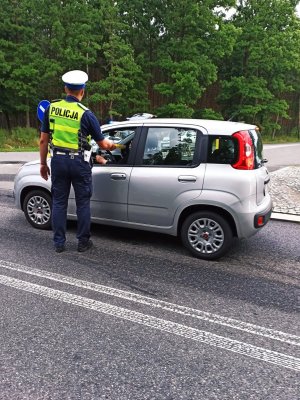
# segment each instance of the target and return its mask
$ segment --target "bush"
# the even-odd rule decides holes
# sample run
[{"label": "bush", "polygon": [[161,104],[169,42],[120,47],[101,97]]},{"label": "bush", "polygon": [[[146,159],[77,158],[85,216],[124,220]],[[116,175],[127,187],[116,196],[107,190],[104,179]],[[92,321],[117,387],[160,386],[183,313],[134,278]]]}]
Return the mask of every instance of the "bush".
[{"label": "bush", "polygon": [[26,148],[29,149],[38,150],[39,134],[37,130],[33,128],[24,128],[18,127],[9,132],[8,130],[0,129],[0,149],[7,151],[13,150],[14,151]]},{"label": "bush", "polygon": [[276,133],[275,137],[271,134],[266,133],[263,129],[262,132],[262,139],[264,144],[271,144],[288,143],[292,143],[299,142],[300,138],[298,132],[292,132],[288,134],[286,134]]},{"label": "bush", "polygon": [[202,108],[204,109],[200,109],[196,110],[193,116],[193,118],[207,119],[218,120],[222,120],[224,119],[221,113],[217,112],[210,108]]}]

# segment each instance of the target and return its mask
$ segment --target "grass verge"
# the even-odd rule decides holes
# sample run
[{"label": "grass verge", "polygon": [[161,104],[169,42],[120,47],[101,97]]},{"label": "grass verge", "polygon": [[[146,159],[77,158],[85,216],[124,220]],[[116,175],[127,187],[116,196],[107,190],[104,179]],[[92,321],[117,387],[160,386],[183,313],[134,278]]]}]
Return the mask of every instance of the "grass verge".
[{"label": "grass verge", "polygon": [[4,129],[0,129],[0,151],[6,151],[4,152],[15,151],[38,151],[39,147],[39,133],[36,129],[32,128],[23,128],[17,127],[19,128],[15,128],[10,132]]}]

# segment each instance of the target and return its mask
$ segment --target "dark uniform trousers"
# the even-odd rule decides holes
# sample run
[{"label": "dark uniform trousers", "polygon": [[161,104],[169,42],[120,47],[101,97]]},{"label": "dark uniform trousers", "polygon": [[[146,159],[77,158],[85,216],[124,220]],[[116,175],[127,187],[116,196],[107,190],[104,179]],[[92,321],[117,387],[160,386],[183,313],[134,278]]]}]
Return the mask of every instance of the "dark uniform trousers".
[{"label": "dark uniform trousers", "polygon": [[92,176],[90,164],[83,159],[83,155],[79,154],[72,157],[66,151],[66,154],[58,154],[54,151],[53,157],[51,159],[52,201],[52,226],[54,234],[54,245],[59,246],[64,244],[66,239],[66,224],[68,201],[71,185],[72,184],[75,193],[77,220],[77,239],[81,242],[86,242],[90,237],[90,200],[92,193]]}]

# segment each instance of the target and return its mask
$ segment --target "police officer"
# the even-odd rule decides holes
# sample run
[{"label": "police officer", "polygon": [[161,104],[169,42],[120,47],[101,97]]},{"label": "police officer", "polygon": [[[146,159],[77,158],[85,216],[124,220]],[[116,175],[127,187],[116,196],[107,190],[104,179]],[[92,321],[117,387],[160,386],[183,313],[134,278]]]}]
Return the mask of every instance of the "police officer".
[{"label": "police officer", "polygon": [[85,93],[85,85],[88,80],[88,76],[84,71],[75,70],[66,73],[61,77],[65,85],[66,99],[51,102],[45,113],[41,129],[40,142],[40,174],[46,181],[51,172],[47,164],[48,147],[50,143],[51,158],[52,202],[52,215],[53,239],[56,252],[60,253],[65,250],[66,232],[66,223],[68,200],[71,184],[74,188],[76,204],[78,251],[83,252],[91,248],[93,244],[90,238],[90,198],[92,194],[92,180],[89,141],[92,137],[103,150],[113,150],[120,146],[105,138],[101,130],[98,120],[90,110],[80,103]]}]

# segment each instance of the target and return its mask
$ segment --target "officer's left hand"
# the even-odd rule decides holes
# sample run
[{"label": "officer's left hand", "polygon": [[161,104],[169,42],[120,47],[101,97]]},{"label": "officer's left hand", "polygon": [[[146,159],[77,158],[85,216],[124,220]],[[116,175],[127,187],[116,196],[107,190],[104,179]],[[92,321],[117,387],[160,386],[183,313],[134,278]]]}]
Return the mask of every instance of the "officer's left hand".
[{"label": "officer's left hand", "polygon": [[107,162],[107,160],[103,157],[100,155],[96,155],[95,159],[97,163],[102,164],[106,164]]},{"label": "officer's left hand", "polygon": [[48,176],[50,176],[50,170],[47,164],[45,165],[41,165],[40,168],[40,173],[41,177],[47,181],[48,180]]}]

